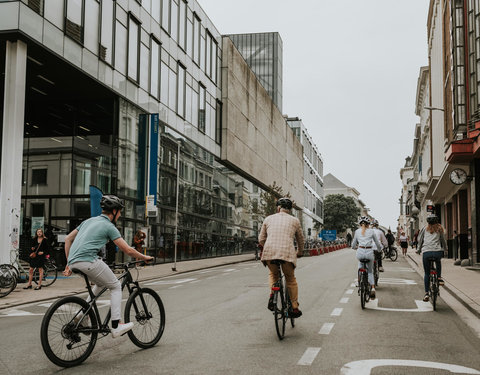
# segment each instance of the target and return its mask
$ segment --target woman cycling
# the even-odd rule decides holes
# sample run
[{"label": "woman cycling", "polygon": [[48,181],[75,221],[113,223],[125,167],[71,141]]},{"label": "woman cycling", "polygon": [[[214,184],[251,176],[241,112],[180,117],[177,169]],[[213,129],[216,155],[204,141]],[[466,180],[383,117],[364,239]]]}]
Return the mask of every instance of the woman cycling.
[{"label": "woman cycling", "polygon": [[444,230],[440,223],[438,217],[434,214],[432,214],[427,217],[427,226],[422,229],[418,237],[417,253],[422,255],[424,270],[424,277],[425,295],[422,301],[429,302],[429,285],[430,265],[429,258],[435,258],[435,262],[439,285],[444,285],[444,282],[441,276],[441,259],[446,248],[446,242],[444,236]]},{"label": "woman cycling", "polygon": [[[371,286],[371,290],[370,295],[371,299],[375,299],[376,295],[375,290],[375,286],[373,272],[374,253],[373,246],[375,244],[377,249],[381,249],[382,247],[374,231],[369,228],[370,220],[367,216],[362,216],[359,220],[360,228],[356,230],[354,236],[351,247],[357,250],[356,256],[358,260],[363,259],[368,259],[371,261],[366,264],[367,267],[368,279]],[[359,261],[359,269],[363,267],[362,263]]]}]

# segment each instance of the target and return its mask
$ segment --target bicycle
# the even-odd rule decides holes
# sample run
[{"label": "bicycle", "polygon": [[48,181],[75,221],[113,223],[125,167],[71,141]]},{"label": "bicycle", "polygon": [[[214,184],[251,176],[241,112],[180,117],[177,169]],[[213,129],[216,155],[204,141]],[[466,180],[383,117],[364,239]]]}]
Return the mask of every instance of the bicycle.
[{"label": "bicycle", "polygon": [[364,310],[366,302],[369,302],[370,298],[371,285],[369,284],[368,279],[367,264],[371,259],[363,258],[359,260],[362,264],[362,267],[358,271],[358,295],[360,296],[361,306]]},{"label": "bicycle", "polygon": [[382,252],[382,260],[388,257],[393,262],[397,260],[398,256],[398,252],[396,248],[397,247],[391,246],[387,246],[389,247],[385,247]]},{"label": "bicycle", "polygon": [[9,294],[15,289],[17,285],[17,281],[16,276],[12,271],[9,264],[4,264],[0,265],[0,298],[3,297],[7,296]]},{"label": "bicycle", "polygon": [[272,286],[274,310],[273,311],[275,322],[276,331],[278,336],[280,340],[283,340],[285,333],[285,329],[287,320],[290,319],[292,329],[295,325],[294,318],[292,315],[293,310],[284,275],[282,274],[281,265],[286,261],[280,260],[272,260],[271,263],[278,265],[279,274],[279,278],[277,282]]},{"label": "bicycle", "polygon": [[[43,269],[44,270],[43,275],[42,286],[47,287],[54,283],[58,276],[58,269],[54,261],[47,254],[45,261]],[[18,282],[24,282],[28,281],[29,275],[29,270],[25,269],[19,257],[18,250],[13,250],[10,252],[15,254],[13,260],[11,259],[11,264],[7,264],[15,275]],[[33,282],[38,284],[40,276],[38,266],[33,271]]]},{"label": "bicycle", "polygon": [[437,298],[440,294],[439,287],[439,282],[435,264],[436,258],[431,257],[433,258],[428,258],[429,263],[430,263],[429,286],[429,300],[432,304],[433,306],[433,310],[436,311],[436,306]]},{"label": "bicycle", "polygon": [[[94,349],[98,335],[105,338],[110,332],[109,323],[111,316],[110,309],[102,323],[96,302],[107,289],[106,287],[95,297],[86,274],[76,271],[84,277],[90,298],[89,302],[77,296],[70,296],[59,299],[49,307],[42,321],[41,328],[41,343],[46,356],[55,364],[62,367],[71,367],[79,364],[86,360]],[[136,322],[135,326],[127,333],[132,343],[141,348],[149,348],[154,346],[162,337],[165,325],[165,311],[161,298],[154,290],[147,288],[141,288],[138,281],[133,279],[129,269],[140,263],[145,264],[145,261],[134,261],[112,266],[115,269],[121,269],[125,271],[117,278],[122,281],[121,286],[123,292],[125,285],[130,295],[125,305],[124,320],[125,324],[131,321]]]},{"label": "bicycle", "polygon": [[375,287],[379,286],[378,285],[379,275],[379,268],[377,260],[375,258],[373,267],[374,283]]}]

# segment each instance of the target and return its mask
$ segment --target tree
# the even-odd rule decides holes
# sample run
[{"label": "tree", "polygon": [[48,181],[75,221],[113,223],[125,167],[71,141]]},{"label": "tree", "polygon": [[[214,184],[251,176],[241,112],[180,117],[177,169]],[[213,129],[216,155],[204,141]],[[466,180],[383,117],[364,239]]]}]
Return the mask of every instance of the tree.
[{"label": "tree", "polygon": [[360,215],[360,208],[357,207],[353,198],[351,197],[347,197],[341,194],[333,194],[327,196],[324,201],[324,228],[329,229],[336,229],[338,234],[344,232],[350,228],[355,228],[358,218]]},{"label": "tree", "polygon": [[284,193],[282,187],[276,184],[275,180],[272,185],[268,186],[268,190],[261,192],[260,197],[260,202],[257,204],[252,204],[252,212],[261,216],[266,217],[276,213],[276,202],[280,197],[284,197],[291,198],[290,192]]}]

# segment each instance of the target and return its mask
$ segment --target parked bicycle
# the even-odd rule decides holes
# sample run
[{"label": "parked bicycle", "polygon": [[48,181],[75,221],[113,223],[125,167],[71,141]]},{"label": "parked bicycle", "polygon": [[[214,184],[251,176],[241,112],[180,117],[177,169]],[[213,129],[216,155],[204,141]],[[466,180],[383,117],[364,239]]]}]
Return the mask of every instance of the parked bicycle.
[{"label": "parked bicycle", "polygon": [[440,294],[440,292],[438,276],[436,269],[435,263],[437,259],[432,257],[433,258],[428,258],[428,262],[430,263],[429,286],[429,300],[433,306],[434,311],[436,311],[436,306],[437,298]]},{"label": "parked bicycle", "polygon": [[[96,303],[99,298],[108,288],[104,288],[96,297],[93,293],[87,275],[77,272],[83,276],[91,299],[90,302],[76,296],[63,297],[50,306],[42,320],[41,329],[41,339],[42,347],[49,360],[61,367],[71,367],[79,364],[86,360],[94,349],[98,336],[104,337],[110,334],[109,323],[112,311],[109,311],[103,322]],[[149,348],[154,346],[162,337],[165,325],[165,310],[160,296],[152,289],[140,287],[139,282],[133,279],[130,270],[138,264],[145,264],[145,261],[133,261],[124,264],[114,265],[113,269],[123,269],[124,271],[118,278],[121,282],[122,291],[126,285],[129,296],[125,306],[124,323],[135,322],[135,326],[127,333],[131,341],[140,348]]]},{"label": "parked bicycle", "polygon": [[393,246],[388,246],[390,247],[384,247],[382,253],[382,259],[384,259],[388,257],[391,261],[396,261],[398,257],[398,253],[397,249]]},{"label": "parked bicycle", "polygon": [[358,271],[358,295],[360,296],[361,306],[364,310],[366,303],[370,301],[370,296],[371,286],[368,281],[367,264],[371,261],[367,258],[363,258],[359,260],[362,264],[362,267]]},{"label": "parked bicycle", "polygon": [[275,325],[277,334],[280,340],[284,339],[285,333],[286,321],[290,319],[290,321],[293,328],[295,325],[294,319],[292,315],[292,305],[286,284],[286,281],[281,269],[281,264],[285,262],[282,260],[272,260],[271,263],[277,265],[279,270],[279,278],[277,282],[272,286],[274,308],[273,312],[275,321]]},{"label": "parked bicycle", "polygon": [[16,275],[11,269],[9,264],[2,264],[0,267],[0,298],[6,296],[12,292],[16,288],[17,282]]},{"label": "parked bicycle", "polygon": [[[16,277],[18,283],[28,281],[29,273],[29,268],[24,267],[23,263],[20,259],[18,250],[11,250],[11,264],[7,265],[14,273]],[[58,276],[58,269],[55,263],[51,257],[47,254],[45,261],[43,269],[44,270],[43,275],[42,286],[47,287],[54,283]],[[33,282],[38,284],[40,276],[39,268],[34,268],[33,273]]]}]

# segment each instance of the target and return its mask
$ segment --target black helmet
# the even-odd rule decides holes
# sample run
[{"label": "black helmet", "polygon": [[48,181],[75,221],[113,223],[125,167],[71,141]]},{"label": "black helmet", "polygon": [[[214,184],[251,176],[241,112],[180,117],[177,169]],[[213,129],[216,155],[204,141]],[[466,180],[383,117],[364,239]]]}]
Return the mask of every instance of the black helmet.
[{"label": "black helmet", "polygon": [[293,205],[292,201],[288,198],[283,197],[279,199],[278,200],[276,204],[276,205],[282,207],[280,208],[288,209],[288,210],[292,209]]},{"label": "black helmet", "polygon": [[439,219],[436,215],[432,213],[433,214],[428,215],[426,219],[428,224],[434,224],[439,223]]},{"label": "black helmet", "polygon": [[114,195],[105,195],[101,198],[100,205],[101,207],[104,211],[109,212],[113,212],[113,210],[117,210],[125,208],[124,207],[123,201],[121,199]]},{"label": "black helmet", "polygon": [[379,224],[379,222],[375,219],[373,219],[372,222],[372,226],[377,227]]},{"label": "black helmet", "polygon": [[363,223],[366,223],[364,224],[370,225],[370,221],[369,217],[365,216],[361,216],[358,222],[359,226],[360,225]]}]

